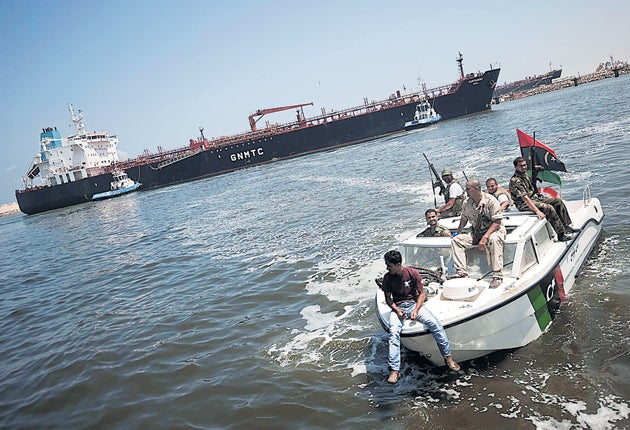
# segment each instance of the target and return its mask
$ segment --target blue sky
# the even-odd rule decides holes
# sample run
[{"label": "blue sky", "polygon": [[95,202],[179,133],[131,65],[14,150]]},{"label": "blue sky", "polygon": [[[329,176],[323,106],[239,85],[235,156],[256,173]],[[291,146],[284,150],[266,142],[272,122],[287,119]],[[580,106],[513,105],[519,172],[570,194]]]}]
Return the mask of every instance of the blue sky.
[{"label": "blue sky", "polygon": [[[143,152],[185,146],[203,125],[206,137],[225,135],[248,130],[248,116],[257,109],[311,102],[315,105],[304,109],[307,116],[318,114],[322,108],[339,109],[361,104],[364,98],[380,100],[400,89],[417,87],[419,77],[430,87],[451,83],[458,78],[455,57],[462,51],[466,72],[482,71],[493,65],[501,67],[500,83],[508,82],[563,66],[563,76],[590,73],[610,56],[630,61],[630,2],[618,0],[588,1],[452,1],[444,2],[347,0],[306,2],[290,1],[181,1],[0,0],[0,203],[14,202],[14,190],[22,186],[21,179],[39,146],[40,129],[55,125],[65,136],[71,133],[67,102],[83,110],[88,130],[105,130],[120,137],[119,150],[133,157]],[[264,118],[277,123],[292,120],[294,111]]]}]

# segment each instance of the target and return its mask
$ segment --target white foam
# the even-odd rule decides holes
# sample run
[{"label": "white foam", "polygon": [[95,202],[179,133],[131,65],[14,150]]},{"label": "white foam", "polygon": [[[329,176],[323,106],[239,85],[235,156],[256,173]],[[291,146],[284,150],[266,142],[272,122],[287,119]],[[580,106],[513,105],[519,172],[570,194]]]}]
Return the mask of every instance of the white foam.
[{"label": "white foam", "polygon": [[273,345],[268,349],[268,354],[276,359],[283,368],[289,365],[297,367],[301,364],[320,361],[321,357],[318,347],[313,347],[312,343],[318,336],[311,332],[292,331],[293,338],[284,345]]},{"label": "white foam", "polygon": [[534,425],[537,430],[570,430],[573,428],[573,424],[569,421],[565,420],[561,421],[561,422],[552,417],[546,417],[542,418],[534,416],[527,417],[524,419],[531,421]]},{"label": "white foam", "polygon": [[361,328],[351,324],[346,325],[345,323],[353,313],[353,308],[349,306],[344,307],[344,312],[339,315],[335,312],[322,313],[319,305],[312,305],[304,308],[301,313],[306,322],[304,330],[292,330],[291,335],[286,343],[273,345],[268,349],[268,354],[275,357],[282,367],[292,365],[296,367],[303,364],[315,364],[322,361],[322,348],[334,341],[341,342],[361,342],[361,338],[349,338],[345,335],[351,330],[360,330]]},{"label": "white foam", "polygon": [[582,413],[581,410],[577,412],[577,420],[583,428],[600,429],[613,429],[617,427],[613,424],[622,419],[627,419],[630,415],[630,408],[627,403],[623,402],[622,399],[611,395],[609,395],[599,399],[600,408],[593,414]]},{"label": "white foam", "polygon": [[367,365],[364,363],[355,363],[348,366],[352,370],[351,375],[353,377],[363,374],[367,374]]},{"label": "white foam", "polygon": [[321,264],[316,266],[317,273],[316,277],[324,276],[333,280],[328,280],[312,279],[307,282],[306,289],[308,294],[319,294],[334,302],[343,303],[359,303],[373,298],[377,287],[374,281],[375,278],[381,276],[384,272],[384,263],[380,260],[371,262],[359,268],[358,270],[354,269],[356,263],[339,260],[333,263]]},{"label": "white foam", "polygon": [[329,313],[325,314],[321,313],[321,309],[319,305],[314,305],[312,306],[308,306],[302,309],[301,313],[303,317],[307,322],[305,329],[309,331],[314,331],[318,330],[325,329],[332,327],[337,319],[334,312]]}]

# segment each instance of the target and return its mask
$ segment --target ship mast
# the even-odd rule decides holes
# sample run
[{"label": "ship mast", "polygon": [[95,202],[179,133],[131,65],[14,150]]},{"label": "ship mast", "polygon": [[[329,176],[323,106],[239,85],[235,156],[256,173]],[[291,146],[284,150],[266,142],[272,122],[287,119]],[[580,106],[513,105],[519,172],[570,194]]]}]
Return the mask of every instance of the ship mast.
[{"label": "ship mast", "polygon": [[464,79],[463,61],[463,57],[461,53],[462,52],[459,52],[459,56],[456,58],[456,62],[457,61],[461,79]]},{"label": "ship mast", "polygon": [[73,106],[71,103],[68,103],[68,106],[72,121],[74,123],[77,134],[81,134],[84,132],[85,126],[83,122],[82,123],[83,118],[81,114],[82,110],[78,110],[78,114],[76,116],[75,114]]}]

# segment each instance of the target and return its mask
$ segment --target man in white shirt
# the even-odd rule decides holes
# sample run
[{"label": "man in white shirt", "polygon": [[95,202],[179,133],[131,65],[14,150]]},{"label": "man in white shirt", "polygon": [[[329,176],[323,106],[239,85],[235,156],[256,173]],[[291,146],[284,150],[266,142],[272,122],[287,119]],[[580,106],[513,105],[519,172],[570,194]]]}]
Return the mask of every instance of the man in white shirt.
[{"label": "man in white shirt", "polygon": [[447,185],[445,188],[444,198],[445,204],[435,209],[438,214],[439,214],[440,218],[453,217],[458,216],[461,214],[464,197],[464,191],[457,179],[454,178],[451,170],[446,169],[441,172],[442,179]]}]

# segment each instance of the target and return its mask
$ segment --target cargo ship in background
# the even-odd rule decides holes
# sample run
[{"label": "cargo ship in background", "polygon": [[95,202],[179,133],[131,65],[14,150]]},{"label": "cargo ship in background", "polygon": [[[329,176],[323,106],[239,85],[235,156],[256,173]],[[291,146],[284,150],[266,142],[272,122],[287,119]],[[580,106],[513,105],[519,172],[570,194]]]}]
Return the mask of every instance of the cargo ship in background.
[{"label": "cargo ship in background", "polygon": [[[207,139],[200,127],[201,137],[189,141],[188,146],[151,155],[146,149],[143,154],[132,160],[120,161],[114,150],[119,139],[104,132],[86,133],[80,115],[75,115],[70,104],[71,115],[77,127],[77,134],[62,140],[57,129],[46,128],[41,135],[40,149],[23,179],[24,188],[16,191],[16,198],[21,211],[26,214],[33,214],[91,201],[93,195],[109,190],[114,171],[124,170],[133,181],[141,183],[144,190],[180,183],[225,173],[253,166],[358,143],[404,131],[405,122],[413,120],[417,103],[421,100],[427,100],[444,120],[490,110],[493,93],[499,76],[500,68],[491,68],[484,72],[464,74],[463,58],[460,52],[457,60],[460,78],[454,83],[430,89],[425,87],[416,92],[404,93],[398,91],[387,99],[371,102],[366,98],[363,105],[328,113],[323,108],[320,115],[306,118],[303,108],[314,103],[305,103],[288,106],[258,110],[249,117],[250,132]],[[284,124],[268,124],[262,129],[256,125],[264,115],[296,108],[296,121]]]},{"label": "cargo ship in background", "polygon": [[498,85],[495,89],[494,94],[494,101],[499,102],[500,100],[509,98],[515,94],[541,86],[551,84],[556,79],[560,78],[563,69],[557,69],[555,70],[551,70],[547,73],[525,78],[525,79],[502,85]]}]

